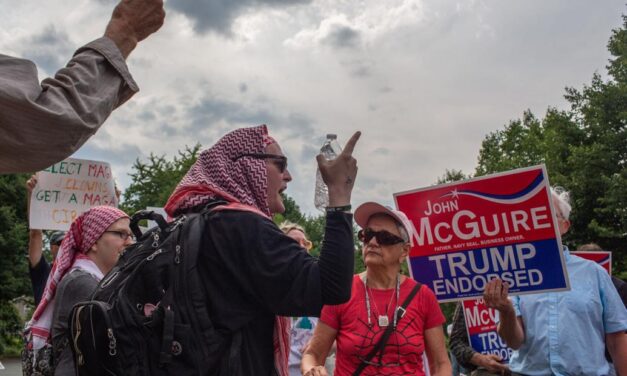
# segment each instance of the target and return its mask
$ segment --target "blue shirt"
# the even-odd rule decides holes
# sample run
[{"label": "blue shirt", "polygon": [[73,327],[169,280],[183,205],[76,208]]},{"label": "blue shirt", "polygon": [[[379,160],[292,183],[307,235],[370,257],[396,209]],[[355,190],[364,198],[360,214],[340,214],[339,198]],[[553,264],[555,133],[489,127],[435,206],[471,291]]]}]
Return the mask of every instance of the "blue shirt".
[{"label": "blue shirt", "polygon": [[517,316],[521,316],[524,323],[525,341],[519,349],[513,353],[510,362],[510,369],[515,372],[530,375],[609,375],[610,367],[604,355],[605,347],[605,334],[618,332],[627,330],[627,312],[607,272],[600,265],[571,254],[565,249],[564,254],[571,287],[571,291],[534,294],[512,297]]}]

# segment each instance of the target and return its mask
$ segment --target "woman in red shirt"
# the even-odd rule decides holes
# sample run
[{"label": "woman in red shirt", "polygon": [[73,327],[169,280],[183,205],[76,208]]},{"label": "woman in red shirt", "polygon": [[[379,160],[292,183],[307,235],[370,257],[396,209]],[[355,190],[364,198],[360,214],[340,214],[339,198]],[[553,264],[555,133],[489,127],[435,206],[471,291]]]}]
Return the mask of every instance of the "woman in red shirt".
[{"label": "woman in red shirt", "polygon": [[[361,205],[355,212],[354,219],[362,229],[359,233],[359,239],[364,243],[362,249],[366,272],[354,276],[351,299],[346,303],[334,306],[324,306],[320,319],[309,346],[303,356],[301,370],[305,376],[322,376],[327,375],[323,365],[333,341],[337,340],[337,350],[335,376],[358,375],[424,375],[423,354],[426,350],[431,375],[450,375],[452,371],[445,347],[445,339],[442,327],[445,320],[434,294],[427,286],[420,286],[403,315],[395,315],[415,287],[417,282],[400,274],[400,264],[405,261],[413,240],[413,227],[405,214],[372,202]],[[368,356],[377,345],[386,330],[391,325],[392,329],[384,349]]]}]

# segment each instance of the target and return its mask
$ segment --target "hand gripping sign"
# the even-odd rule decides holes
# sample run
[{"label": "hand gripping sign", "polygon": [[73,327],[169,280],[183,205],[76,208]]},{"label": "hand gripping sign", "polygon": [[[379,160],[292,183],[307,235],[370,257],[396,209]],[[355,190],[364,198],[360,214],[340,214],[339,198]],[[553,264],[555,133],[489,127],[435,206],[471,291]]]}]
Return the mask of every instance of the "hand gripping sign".
[{"label": "hand gripping sign", "polygon": [[114,183],[109,164],[104,162],[69,158],[65,160],[55,164],[37,174],[38,181],[32,193],[31,200],[29,225],[31,229],[68,230],[70,225],[75,218],[91,207],[101,205],[117,206]]},{"label": "hand gripping sign", "polygon": [[394,194],[397,208],[406,214],[414,226],[414,245],[411,250],[409,259],[410,273],[414,279],[428,285],[435,293],[439,301],[443,302],[482,296],[486,284],[492,279],[498,277],[509,284],[511,294],[520,294],[566,290],[570,288],[566,271],[560,236],[558,232],[551,201],[547,174],[544,166],[540,165],[448,184],[440,185]]}]

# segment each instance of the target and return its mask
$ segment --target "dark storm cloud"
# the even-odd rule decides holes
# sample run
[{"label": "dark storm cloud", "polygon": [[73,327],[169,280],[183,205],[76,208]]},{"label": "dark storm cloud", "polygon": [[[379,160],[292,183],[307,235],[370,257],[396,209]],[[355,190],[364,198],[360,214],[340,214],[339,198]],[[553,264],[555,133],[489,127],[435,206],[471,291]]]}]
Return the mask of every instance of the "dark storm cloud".
[{"label": "dark storm cloud", "polygon": [[343,25],[334,25],[331,29],[329,33],[322,39],[322,43],[330,45],[336,48],[354,48],[358,47],[361,40],[361,36],[359,31],[347,26]]},{"label": "dark storm cloud", "polygon": [[167,3],[167,7],[172,10],[183,14],[193,22],[194,30],[199,33],[205,33],[211,31],[226,35],[231,34],[231,25],[236,18],[246,12],[256,8],[269,7],[274,7],[279,8],[308,3],[312,0],[172,0]]},{"label": "dark storm cloud", "polygon": [[64,66],[71,57],[72,53],[76,48],[71,42],[67,33],[63,30],[59,30],[53,25],[48,25],[39,33],[31,37],[24,44],[25,48],[22,54],[25,57],[35,62],[39,69],[50,75],[57,71],[60,68]]},{"label": "dark storm cloud", "polygon": [[207,96],[185,110],[187,122],[186,126],[180,129],[180,132],[187,133],[191,132],[198,133],[210,128],[214,128],[219,124],[227,124],[231,126],[253,126],[266,123],[272,130],[281,131],[287,138],[309,137],[314,134],[314,128],[312,120],[308,116],[298,113],[277,109],[271,104],[265,101],[251,104],[244,104]]}]

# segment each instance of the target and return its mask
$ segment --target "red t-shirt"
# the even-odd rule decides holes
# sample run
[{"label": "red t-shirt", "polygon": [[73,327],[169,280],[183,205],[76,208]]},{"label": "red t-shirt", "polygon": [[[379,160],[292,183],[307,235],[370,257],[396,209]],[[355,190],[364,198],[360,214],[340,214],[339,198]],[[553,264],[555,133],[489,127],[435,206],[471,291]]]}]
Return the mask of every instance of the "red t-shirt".
[{"label": "red t-shirt", "polygon": [[[360,363],[360,358],[364,358],[373,349],[385,330],[378,325],[379,310],[383,311],[387,308],[390,325],[393,325],[393,311],[396,306],[395,289],[382,290],[369,288],[370,298],[371,325],[369,328],[365,298],[365,287],[359,275],[354,275],[351,299],[346,303],[334,306],[324,306],[322,310],[320,320],[338,331],[336,339],[337,347],[335,376],[351,376]],[[424,375],[422,355],[424,351],[424,331],[443,324],[445,320],[434,294],[427,286],[423,285],[408,306],[406,314],[399,320],[395,331],[391,335],[384,351],[383,360],[376,356],[371,359],[371,363],[383,364],[383,366],[368,365],[361,375]],[[399,307],[417,283],[413,279],[407,278],[401,283]]]}]

